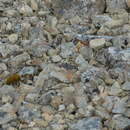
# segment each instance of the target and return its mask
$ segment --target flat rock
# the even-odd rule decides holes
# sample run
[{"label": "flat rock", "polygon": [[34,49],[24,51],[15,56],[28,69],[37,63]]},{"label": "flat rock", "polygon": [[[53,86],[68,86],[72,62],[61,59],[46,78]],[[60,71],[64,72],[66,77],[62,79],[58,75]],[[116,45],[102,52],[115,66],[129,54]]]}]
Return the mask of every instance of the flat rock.
[{"label": "flat rock", "polygon": [[69,130],[102,130],[102,127],[101,118],[97,117],[91,117],[89,118],[85,118],[81,120],[80,119],[77,123],[70,126]]},{"label": "flat rock", "polygon": [[120,115],[115,115],[112,119],[113,123],[115,124],[115,128],[118,129],[122,129],[129,128],[130,126],[130,119],[127,118]]},{"label": "flat rock", "polygon": [[106,41],[104,40],[106,39],[93,39],[95,40],[91,40],[90,43],[90,48],[96,49],[100,49],[104,47]]},{"label": "flat rock", "polygon": [[122,87],[123,90],[129,91],[130,89],[130,82],[125,82]]}]

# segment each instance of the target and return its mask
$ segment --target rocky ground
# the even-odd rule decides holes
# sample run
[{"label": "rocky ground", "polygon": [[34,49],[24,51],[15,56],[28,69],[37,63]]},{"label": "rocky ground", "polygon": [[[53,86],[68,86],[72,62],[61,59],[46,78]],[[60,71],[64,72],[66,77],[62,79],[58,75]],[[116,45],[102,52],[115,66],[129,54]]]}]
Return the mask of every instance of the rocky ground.
[{"label": "rocky ground", "polygon": [[0,0],[0,130],[130,130],[130,9],[130,0],[63,0]]}]

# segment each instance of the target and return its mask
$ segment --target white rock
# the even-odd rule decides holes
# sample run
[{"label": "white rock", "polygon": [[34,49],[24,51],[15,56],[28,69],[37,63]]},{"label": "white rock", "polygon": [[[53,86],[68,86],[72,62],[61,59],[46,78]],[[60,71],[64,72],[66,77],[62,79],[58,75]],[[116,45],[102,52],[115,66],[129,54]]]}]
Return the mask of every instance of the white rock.
[{"label": "white rock", "polygon": [[58,21],[56,17],[52,16],[49,16],[48,19],[48,24],[53,28],[55,28],[57,24]]},{"label": "white rock", "polygon": [[16,42],[18,39],[18,35],[16,34],[10,34],[12,35],[8,35],[10,36],[8,37],[10,42],[12,43],[16,43]]},{"label": "white rock", "polygon": [[38,11],[38,5],[36,1],[37,0],[31,0],[31,8],[36,11],[37,9]]},{"label": "white rock", "polygon": [[126,3],[129,8],[130,8],[130,0],[126,0]]},{"label": "white rock", "polygon": [[32,9],[27,5],[23,5],[25,6],[22,6],[19,10],[20,13],[25,16],[31,16],[33,13]]},{"label": "white rock", "polygon": [[102,49],[100,48],[104,47],[106,41],[104,40],[106,39],[101,38],[103,39],[95,39],[90,41],[90,48],[97,49]]},{"label": "white rock", "polygon": [[53,57],[52,55],[52,60],[53,62],[57,62],[61,61],[62,58],[58,55],[54,55]]},{"label": "white rock", "polygon": [[121,93],[122,91],[120,87],[120,84],[117,82],[115,82],[112,86],[110,92],[108,92],[112,95],[116,95],[115,96]]},{"label": "white rock", "polygon": [[56,71],[52,71],[50,74],[50,76],[55,78],[61,81],[61,82],[65,82],[68,83],[69,82],[67,78],[64,73]]}]

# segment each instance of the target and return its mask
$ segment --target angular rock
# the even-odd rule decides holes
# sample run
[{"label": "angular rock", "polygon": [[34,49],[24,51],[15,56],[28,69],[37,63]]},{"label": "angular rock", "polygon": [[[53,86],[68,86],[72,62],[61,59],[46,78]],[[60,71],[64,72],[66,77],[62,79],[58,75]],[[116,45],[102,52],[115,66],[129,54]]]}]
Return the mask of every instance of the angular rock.
[{"label": "angular rock", "polygon": [[11,34],[9,37],[9,41],[14,44],[18,39],[18,35],[16,34]]},{"label": "angular rock", "polygon": [[122,87],[123,90],[130,91],[130,82],[125,82]]},{"label": "angular rock", "polygon": [[107,0],[106,2],[107,10],[111,10],[113,8],[114,9],[116,8],[123,9],[121,8],[125,9],[126,7],[126,5],[125,0],[120,0],[122,1],[118,0]]},{"label": "angular rock", "polygon": [[117,82],[115,82],[112,86],[110,92],[108,92],[112,95],[116,96],[117,95],[118,96],[122,91],[119,83]]},{"label": "angular rock", "polygon": [[128,128],[129,130],[130,124],[130,119],[127,118],[120,115],[115,115],[114,117],[113,115],[112,121],[115,125],[115,127],[113,128],[118,129],[127,129]]},{"label": "angular rock", "polygon": [[81,120],[80,119],[77,123],[70,126],[69,130],[102,130],[102,127],[101,118],[97,117],[91,117],[89,118],[85,118]]},{"label": "angular rock", "polygon": [[90,43],[90,48],[95,49],[100,49],[104,47],[106,42],[105,39],[93,39],[95,40],[91,40]]}]

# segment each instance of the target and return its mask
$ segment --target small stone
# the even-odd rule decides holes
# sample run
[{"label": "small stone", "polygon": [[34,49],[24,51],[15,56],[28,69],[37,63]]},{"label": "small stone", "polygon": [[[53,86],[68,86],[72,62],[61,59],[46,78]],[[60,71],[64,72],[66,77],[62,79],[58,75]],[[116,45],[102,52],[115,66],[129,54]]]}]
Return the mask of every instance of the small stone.
[{"label": "small stone", "polygon": [[52,71],[50,74],[50,76],[55,78],[61,81],[62,82],[68,83],[69,81],[64,73],[65,72]]},{"label": "small stone", "polygon": [[46,112],[42,114],[42,116],[45,120],[45,121],[49,122],[53,120],[53,115],[49,114]]},{"label": "small stone", "polygon": [[121,99],[116,101],[113,108],[112,112],[114,113],[118,113],[123,114],[126,110],[126,103],[128,99],[129,98],[125,97]]},{"label": "small stone", "polygon": [[37,0],[31,0],[31,7],[33,11],[37,11],[38,9],[38,5],[36,1]]},{"label": "small stone", "polygon": [[4,124],[16,119],[15,108],[10,104],[8,103],[0,107],[0,125]]},{"label": "small stone", "polygon": [[27,5],[22,6],[19,10],[20,14],[24,15],[25,16],[31,16],[33,13],[32,9]]},{"label": "small stone", "polygon": [[7,68],[6,64],[2,63],[0,63],[0,73],[6,70],[7,70]]},{"label": "small stone", "polygon": [[112,119],[112,121],[115,125],[115,129],[120,130],[118,129],[123,129],[128,128],[129,130],[130,123],[130,119],[127,118],[120,115],[114,115]]},{"label": "small stone", "polygon": [[34,67],[28,66],[30,67],[25,67],[18,73],[23,76],[26,75],[33,75],[35,71]]},{"label": "small stone", "polygon": [[49,16],[48,18],[48,22],[49,26],[52,26],[50,27],[55,28],[57,24],[58,21],[57,18],[53,16]]},{"label": "small stone", "polygon": [[65,106],[66,105],[62,104],[60,105],[59,106],[58,111],[62,111],[65,110]]},{"label": "small stone", "polygon": [[25,98],[25,100],[29,102],[33,102],[33,103],[37,100],[39,95],[36,93],[29,93]]},{"label": "small stone", "polygon": [[81,47],[80,50],[80,54],[85,58],[83,59],[89,60],[93,57],[93,53],[91,48],[85,47]]},{"label": "small stone", "polygon": [[34,119],[34,122],[38,125],[36,126],[43,127],[47,127],[48,126],[48,122],[44,120],[40,119]]},{"label": "small stone", "polygon": [[123,90],[130,91],[130,82],[125,82],[122,87]]},{"label": "small stone", "polygon": [[73,43],[71,42],[67,43],[65,43],[61,45],[61,51],[60,55],[64,58],[68,58],[74,55],[75,49],[74,50],[75,47]]},{"label": "small stone", "polygon": [[14,93],[15,92],[15,88],[13,86],[9,85],[5,85],[1,87],[0,88],[0,93],[1,95]]},{"label": "small stone", "polygon": [[52,61],[56,63],[57,62],[61,61],[62,58],[58,55],[54,55],[53,57],[52,55]]},{"label": "small stone", "polygon": [[4,58],[5,57],[9,55],[11,55],[15,52],[19,52],[23,50],[21,49],[20,48],[18,45],[13,45],[5,43],[6,44],[0,44],[0,56],[1,54]]},{"label": "small stone", "polygon": [[97,109],[96,107],[95,113],[98,117],[99,116],[104,119],[110,119],[110,115],[109,114],[104,108],[100,107],[98,107]]},{"label": "small stone", "polygon": [[16,34],[13,34],[9,35],[9,41],[14,44],[14,42],[15,44],[18,39],[18,35]]},{"label": "small stone", "polygon": [[105,39],[93,39],[95,40],[91,40],[90,43],[90,48],[96,49],[100,49],[103,48],[106,42]]},{"label": "small stone", "polygon": [[81,120],[80,119],[77,123],[70,126],[69,130],[102,130],[102,127],[101,118],[97,117],[91,117],[89,118],[85,118]]},{"label": "small stone", "polygon": [[51,104],[54,108],[58,108],[60,104],[64,103],[63,102],[61,97],[57,96],[56,96],[52,99]]},{"label": "small stone", "polygon": [[69,20],[72,25],[77,24],[83,23],[82,22],[81,18],[77,15],[71,18],[69,19],[71,20]]},{"label": "small stone", "polygon": [[2,103],[11,103],[13,100],[11,96],[9,95],[3,95],[2,98]]},{"label": "small stone", "polygon": [[15,67],[21,64],[27,62],[25,61],[30,60],[30,57],[27,52],[23,52],[25,53],[15,56],[17,57],[11,58],[11,62],[10,60],[12,66]]},{"label": "small stone", "polygon": [[112,95],[119,95],[122,91],[120,87],[120,84],[117,82],[116,82],[112,85],[111,89],[109,93]]},{"label": "small stone", "polygon": [[110,29],[115,28],[122,26],[123,26],[124,22],[123,24],[123,20],[112,20],[107,22],[103,25]]},{"label": "small stone", "polygon": [[130,0],[126,0],[126,3],[129,8],[130,8]]}]

